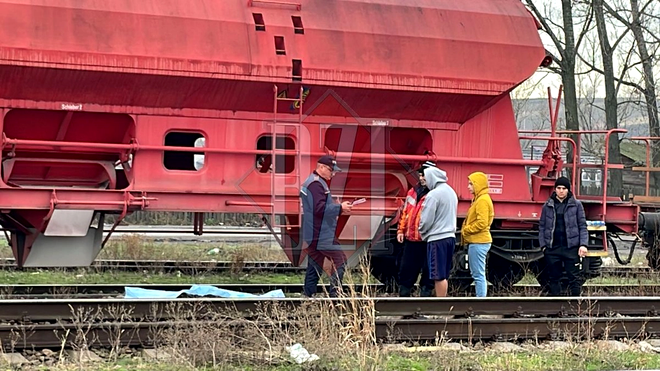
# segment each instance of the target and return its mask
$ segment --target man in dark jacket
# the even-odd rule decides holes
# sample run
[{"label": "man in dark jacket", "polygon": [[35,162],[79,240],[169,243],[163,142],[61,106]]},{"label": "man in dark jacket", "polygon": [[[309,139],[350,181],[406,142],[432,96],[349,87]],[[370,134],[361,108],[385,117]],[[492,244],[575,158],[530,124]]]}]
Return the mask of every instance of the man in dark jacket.
[{"label": "man in dark jacket", "polygon": [[316,170],[303,182],[300,192],[302,207],[302,216],[301,239],[308,256],[308,263],[304,285],[304,294],[308,297],[312,297],[316,292],[319,279],[323,271],[324,259],[329,259],[333,264],[331,278],[331,285],[330,296],[336,297],[341,287],[346,259],[345,255],[336,239],[337,220],[340,214],[349,214],[353,206],[348,200],[340,204],[333,200],[328,183],[340,169],[336,164],[335,159],[327,155],[320,158],[317,163]]},{"label": "man in dark jacket", "polygon": [[429,192],[424,175],[424,170],[428,167],[435,167],[435,163],[431,161],[427,161],[418,169],[419,177],[419,183],[409,190],[403,207],[397,232],[397,241],[403,244],[401,263],[399,270],[399,296],[404,297],[409,297],[421,271],[420,286],[420,296],[425,297],[429,297],[433,295],[434,283],[429,276],[429,268],[427,254],[427,243],[423,241],[419,232],[419,221],[421,213],[421,206],[427,193]]},{"label": "man in dark jacket", "polygon": [[555,183],[555,191],[544,205],[539,222],[539,241],[544,251],[548,276],[550,295],[559,296],[561,292],[560,282],[563,270],[565,270],[569,283],[569,291],[571,296],[580,296],[583,282],[581,275],[581,260],[587,254],[588,234],[585,213],[582,204],[574,198],[570,190],[571,185],[569,179],[565,177],[559,177]]}]

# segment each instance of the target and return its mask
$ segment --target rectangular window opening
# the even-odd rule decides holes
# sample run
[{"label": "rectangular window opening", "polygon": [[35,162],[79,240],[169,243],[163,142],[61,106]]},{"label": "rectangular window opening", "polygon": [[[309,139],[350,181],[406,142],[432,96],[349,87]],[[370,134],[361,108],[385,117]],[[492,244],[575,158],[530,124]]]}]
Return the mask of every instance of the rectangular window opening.
[{"label": "rectangular window opening", "polygon": [[293,59],[292,62],[292,77],[293,81],[301,81],[302,79],[302,62],[301,60]]},{"label": "rectangular window opening", "polygon": [[[290,173],[294,171],[295,167],[296,156],[294,154],[276,155],[276,161],[273,167],[272,156],[269,154],[258,154],[256,157],[255,167],[259,173],[272,173],[273,171],[276,173]],[[276,149],[281,150],[295,150],[295,141],[293,137],[286,135],[277,135]],[[257,141],[257,150],[272,150],[272,135],[263,135]]]},{"label": "rectangular window opening", "polygon": [[284,37],[282,36],[274,36],[276,54],[279,55],[284,55],[286,54],[284,41]]},{"label": "rectangular window opening", "polygon": [[299,16],[292,16],[292,20],[294,28],[294,33],[297,34],[304,34],[304,29],[301,17]]},{"label": "rectangular window opening", "polygon": [[[199,171],[204,167],[205,163],[204,153],[187,152],[177,151],[164,151],[164,155],[163,162],[166,169],[170,170]],[[165,146],[180,147],[205,147],[205,138],[201,133],[191,132],[168,132],[165,137]]]},{"label": "rectangular window opening", "polygon": [[265,31],[266,29],[263,15],[259,13],[253,13],[253,17],[255,24],[256,31]]}]

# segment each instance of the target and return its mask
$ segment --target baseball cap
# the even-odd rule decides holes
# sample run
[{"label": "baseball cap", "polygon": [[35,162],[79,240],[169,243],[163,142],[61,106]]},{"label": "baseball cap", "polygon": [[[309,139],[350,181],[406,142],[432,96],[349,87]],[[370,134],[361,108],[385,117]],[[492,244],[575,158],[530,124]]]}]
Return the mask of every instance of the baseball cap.
[{"label": "baseball cap", "polygon": [[333,169],[333,171],[338,172],[342,171],[342,169],[338,167],[336,161],[333,157],[329,155],[326,155],[321,157],[318,161],[318,163],[326,165]]}]

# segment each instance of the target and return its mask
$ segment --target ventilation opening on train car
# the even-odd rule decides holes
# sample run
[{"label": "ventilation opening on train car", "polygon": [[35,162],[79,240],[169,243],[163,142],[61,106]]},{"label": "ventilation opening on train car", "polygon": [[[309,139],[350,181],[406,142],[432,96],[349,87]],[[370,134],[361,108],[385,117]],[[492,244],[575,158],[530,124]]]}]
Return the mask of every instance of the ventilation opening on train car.
[{"label": "ventilation opening on train car", "polygon": [[[203,153],[176,151],[164,151],[164,167],[169,170],[198,171],[202,169],[205,164],[205,157]],[[191,132],[168,132],[165,137],[165,146],[180,147],[205,147],[205,138],[201,133]]]},{"label": "ventilation opening on train car", "polygon": [[[262,173],[271,173],[274,171],[277,173],[291,173],[295,168],[295,155],[291,154],[283,155],[276,155],[275,167],[273,167],[271,154],[258,154],[256,157],[255,168]],[[276,149],[291,150],[295,150],[295,141],[292,136],[278,135],[276,142]],[[260,137],[257,141],[257,150],[272,150],[272,135],[266,135]]]},{"label": "ventilation opening on train car", "polygon": [[263,15],[259,13],[253,13],[253,18],[255,23],[255,27],[256,31],[264,31],[267,29],[266,28]]},{"label": "ventilation opening on train car", "polygon": [[[15,149],[7,147],[3,149],[2,176],[9,186],[17,187],[28,186],[93,188],[104,189],[123,189],[129,185],[127,169],[115,167],[124,157],[125,148],[121,148],[135,138],[135,122],[129,114],[59,110],[11,109],[4,115],[1,133],[8,138],[28,141],[32,143],[21,145]],[[62,142],[90,143],[76,147],[61,146]],[[12,152],[12,156],[7,155]]]},{"label": "ventilation opening on train car", "polygon": [[292,16],[292,20],[294,28],[294,33],[297,34],[304,34],[304,29],[301,17],[299,16]]},{"label": "ventilation opening on train car", "polygon": [[429,131],[421,128],[386,127],[378,126],[356,125],[333,125],[326,130],[325,141],[325,146],[332,151],[347,152],[372,153],[408,155],[422,155],[424,152],[433,148],[433,140]]}]

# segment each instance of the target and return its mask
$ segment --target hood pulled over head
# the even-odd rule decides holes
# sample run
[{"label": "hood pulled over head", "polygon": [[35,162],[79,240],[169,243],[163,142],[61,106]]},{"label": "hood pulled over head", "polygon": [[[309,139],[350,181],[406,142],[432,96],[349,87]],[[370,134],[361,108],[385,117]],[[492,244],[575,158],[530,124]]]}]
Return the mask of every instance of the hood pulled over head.
[{"label": "hood pulled over head", "polygon": [[441,183],[447,183],[448,180],[446,172],[436,167],[429,167],[424,170],[424,175],[426,180],[426,184],[430,191],[439,186]]},{"label": "hood pulled over head", "polygon": [[475,197],[488,192],[488,182],[486,174],[482,172],[474,172],[467,177],[472,182],[474,191]]}]

